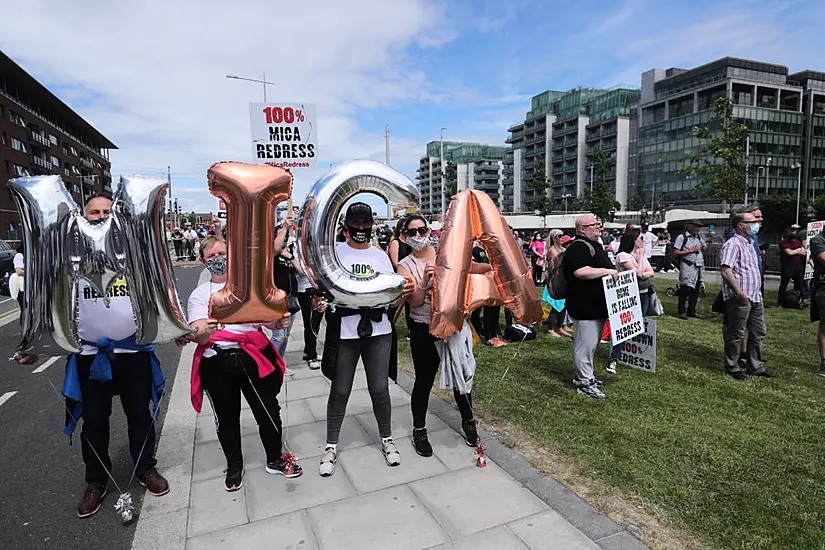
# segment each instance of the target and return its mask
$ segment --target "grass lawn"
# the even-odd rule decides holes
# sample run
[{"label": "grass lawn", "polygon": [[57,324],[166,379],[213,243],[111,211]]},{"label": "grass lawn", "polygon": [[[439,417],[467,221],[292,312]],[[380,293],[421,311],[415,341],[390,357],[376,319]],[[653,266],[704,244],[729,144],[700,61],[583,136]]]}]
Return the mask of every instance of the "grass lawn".
[{"label": "grass lawn", "polygon": [[[815,375],[819,360],[815,338],[816,326],[809,323],[809,311],[766,309],[768,332],[763,351],[769,367],[779,373],[776,379],[753,378],[741,383],[724,375],[720,316],[710,312],[710,304],[717,289],[712,286],[697,312],[704,318],[681,321],[676,318],[676,299],[667,297],[659,285],[666,314],[658,318],[657,374],[621,367],[616,377],[604,373],[610,347],[601,344],[597,353],[597,376],[604,381],[608,400],[599,401],[578,395],[572,388],[572,341],[540,334],[536,341],[499,348],[477,347],[478,370],[474,390],[476,409],[492,423],[500,420],[518,428],[540,446],[574,464],[577,473],[629,496],[628,507],[641,503],[654,517],[658,514],[709,547],[745,549],[777,548],[800,549],[825,548],[825,409],[823,405],[824,379]],[[768,291],[767,303],[774,304],[777,293]],[[408,351],[408,344],[402,340],[401,352]]]}]

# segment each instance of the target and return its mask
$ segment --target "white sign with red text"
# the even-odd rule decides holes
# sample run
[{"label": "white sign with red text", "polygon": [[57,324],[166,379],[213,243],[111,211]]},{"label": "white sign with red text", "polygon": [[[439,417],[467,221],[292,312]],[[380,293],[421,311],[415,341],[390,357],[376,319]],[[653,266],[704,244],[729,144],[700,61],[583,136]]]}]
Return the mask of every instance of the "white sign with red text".
[{"label": "white sign with red text", "polygon": [[250,123],[254,157],[256,162],[268,164],[291,170],[298,168],[314,168],[317,161],[317,132],[316,105],[300,103],[250,103]]},{"label": "white sign with red text", "polygon": [[227,208],[225,202],[221,199],[217,199],[218,203],[217,216],[220,219],[226,219],[227,215]]},{"label": "white sign with red text", "polygon": [[644,332],[644,320],[641,309],[636,273],[635,269],[620,272],[615,280],[609,275],[602,278],[610,324],[612,343],[616,345]]},{"label": "white sign with red text", "polygon": [[657,245],[651,247],[651,256],[657,257],[656,256],[664,257],[666,254],[666,245]]},{"label": "white sign with red text", "polygon": [[821,221],[807,223],[807,229],[805,246],[806,252],[806,260],[804,276],[805,281],[813,278],[814,271],[811,263],[810,252],[810,239],[819,234],[822,233],[825,222]]},{"label": "white sign with red text", "polygon": [[618,360],[621,363],[637,369],[649,372],[656,373],[656,320],[645,318],[644,323],[645,328],[644,332],[624,342],[621,347]]}]

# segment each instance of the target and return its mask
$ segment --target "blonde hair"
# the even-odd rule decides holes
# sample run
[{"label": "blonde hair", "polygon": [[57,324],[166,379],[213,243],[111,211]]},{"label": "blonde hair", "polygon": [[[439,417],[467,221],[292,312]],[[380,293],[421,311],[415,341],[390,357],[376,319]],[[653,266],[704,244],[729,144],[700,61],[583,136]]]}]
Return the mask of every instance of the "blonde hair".
[{"label": "blonde hair", "polygon": [[206,238],[201,244],[199,251],[201,261],[205,261],[205,250],[219,243],[223,243],[225,241],[217,237],[212,236]]}]

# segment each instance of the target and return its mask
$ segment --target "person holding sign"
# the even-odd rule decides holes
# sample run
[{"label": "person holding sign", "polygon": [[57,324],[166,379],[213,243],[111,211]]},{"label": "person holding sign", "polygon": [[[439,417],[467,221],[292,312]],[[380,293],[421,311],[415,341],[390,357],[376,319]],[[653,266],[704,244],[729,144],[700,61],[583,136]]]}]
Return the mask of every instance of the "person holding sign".
[{"label": "person holding sign", "polygon": [[562,264],[563,274],[568,284],[566,305],[574,327],[574,357],[575,375],[572,383],[580,394],[597,399],[603,399],[607,397],[598,387],[600,383],[594,376],[593,358],[608,315],[602,278],[606,276],[618,277],[618,273],[599,242],[600,224],[594,215],[583,215],[576,219],[576,239],[568,246]]},{"label": "person holding sign", "polygon": [[810,257],[814,265],[814,271],[812,283],[811,302],[811,322],[819,321],[819,326],[817,336],[818,346],[820,354],[820,364],[819,369],[816,374],[825,377],[825,233],[819,233],[810,239],[809,243],[810,249]]},{"label": "person holding sign", "polygon": [[[654,270],[645,255],[645,240],[638,227],[626,231],[620,241],[618,254],[616,258],[616,267],[619,272],[632,270],[636,271],[641,310],[643,317],[647,316],[650,299],[650,280],[654,275]],[[624,343],[620,343],[613,346],[610,360],[606,368],[607,373],[616,374],[616,369]]]}]

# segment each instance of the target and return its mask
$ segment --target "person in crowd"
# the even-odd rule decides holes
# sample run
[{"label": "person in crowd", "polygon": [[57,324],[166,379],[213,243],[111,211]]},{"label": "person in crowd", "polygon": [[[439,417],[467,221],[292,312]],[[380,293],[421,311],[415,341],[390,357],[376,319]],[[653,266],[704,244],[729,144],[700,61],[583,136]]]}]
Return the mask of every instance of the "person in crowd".
[{"label": "person in crowd", "polygon": [[537,285],[542,284],[543,280],[544,256],[544,241],[540,232],[535,232],[532,237],[530,245],[531,265],[532,265],[534,282]]},{"label": "person in crowd", "polygon": [[402,229],[404,224],[405,218],[401,218],[397,222],[393,232],[392,239],[389,246],[389,254],[394,269],[396,269],[399,261],[411,253],[411,248],[405,243],[405,239],[402,233]]},{"label": "person in crowd", "polygon": [[641,226],[642,233],[645,244],[645,257],[650,261],[652,254],[652,247],[658,245],[658,237],[654,233],[649,230],[649,226],[647,223],[643,223]]},{"label": "person in crowd", "polygon": [[[757,222],[753,214],[749,212],[735,213],[731,220],[735,234],[724,243],[720,255],[720,272],[724,282],[722,290],[725,303],[725,321],[723,325],[723,333],[726,371],[735,380],[746,380],[748,375],[772,378],[776,373],[765,368],[762,353],[762,342],[766,334],[758,261],[758,255],[752,244],[753,227]],[[739,362],[739,355],[746,328],[748,332],[747,348],[748,352],[747,374]]]},{"label": "person in crowd", "polygon": [[704,251],[711,243],[703,241],[699,233],[703,226],[699,220],[691,220],[686,223],[684,232],[677,237],[674,243],[674,255],[680,260],[679,273],[679,285],[678,314],[680,319],[684,320],[690,317],[697,317],[696,307],[704,273]]},{"label": "person in crowd", "polygon": [[[406,218],[403,230],[408,245],[412,248],[414,252],[399,262],[398,273],[414,281],[415,286],[407,301],[411,304],[410,345],[415,373],[415,382],[411,397],[411,405],[413,421],[413,444],[417,454],[426,457],[432,456],[432,448],[429,442],[425,423],[429,398],[440,363],[440,359],[435,342],[438,340],[429,333],[429,327],[431,304],[432,280],[434,275],[436,251],[430,244],[430,231],[426,220],[420,215],[414,214]],[[474,448],[478,442],[477,428],[472,409],[472,399],[470,394],[461,394],[454,388],[454,397],[462,419],[462,425],[466,443]],[[471,264],[471,272],[480,273],[491,270],[489,264]]]},{"label": "person in crowd", "polygon": [[172,233],[172,240],[175,253],[175,259],[178,261],[182,261],[184,254],[184,238],[182,233],[179,227],[174,227]]},{"label": "person in crowd", "polygon": [[[616,258],[616,267],[619,272],[632,270],[636,271],[641,310],[643,316],[647,316],[650,300],[650,280],[654,275],[654,271],[649,261],[644,256],[644,240],[639,229],[630,229],[622,236]],[[607,366],[606,371],[611,374],[616,374],[617,367],[621,352],[624,347],[624,342],[613,346],[610,359]]]},{"label": "person in crowd", "polygon": [[787,229],[779,243],[781,266],[781,276],[778,294],[778,304],[781,305],[783,297],[788,287],[788,283],[792,280],[794,285],[794,289],[802,296],[803,288],[803,281],[806,251],[798,237],[799,225],[794,224]]},{"label": "person in crowd", "polygon": [[797,231],[797,238],[800,242],[802,247],[806,252],[803,256],[802,263],[803,279],[802,284],[802,296],[804,300],[810,300],[811,292],[811,280],[804,278],[804,274],[806,269],[806,265],[809,264],[813,269],[813,260],[807,257],[807,253],[809,249],[808,242],[808,232],[806,227],[799,227]]},{"label": "person in crowd", "polygon": [[[571,337],[573,334],[566,328],[565,323],[566,304],[564,299],[557,300],[550,298],[550,303],[551,309],[548,318],[549,329],[546,334],[556,338],[561,338],[563,335]],[[566,236],[560,229],[554,229],[549,232],[548,239],[548,244],[545,249],[546,253],[546,265],[549,273],[557,269],[556,264],[560,261],[561,255],[564,250],[563,242]]]},{"label": "person in crowd", "polygon": [[[509,344],[501,338],[500,322],[501,306],[484,306],[475,310],[471,314],[471,323],[481,339],[486,345],[494,347],[503,347]],[[489,258],[486,251],[479,241],[475,241],[472,251],[472,261],[476,264],[483,264],[488,266],[487,272],[491,269]],[[505,308],[505,322],[507,326],[512,325],[512,316],[509,310]]]},{"label": "person in crowd", "polygon": [[219,441],[227,463],[224,485],[226,492],[238,491],[243,486],[244,464],[242,449],[240,421],[240,398],[242,393],[248,403],[259,428],[259,433],[266,455],[266,473],[292,478],[302,475],[302,468],[290,458],[285,458],[282,453],[280,406],[277,397],[283,382],[284,360],[262,331],[262,325],[276,332],[292,324],[289,313],[281,320],[267,323],[229,324],[219,330],[217,321],[208,317],[209,298],[225,286],[227,277],[226,243],[214,237],[208,237],[200,250],[200,260],[210,273],[210,280],[197,287],[190,296],[188,304],[188,319],[196,332],[178,343],[194,342],[198,345],[193,359],[192,394],[193,405],[199,413],[204,390],[212,405]]},{"label": "person in crowd", "polygon": [[301,271],[296,270],[297,295],[301,309],[302,318],[304,330],[304,343],[303,360],[307,362],[310,370],[318,370],[321,366],[321,362],[318,358],[317,349],[317,337],[323,317],[322,313],[315,311],[312,307],[312,295],[310,291],[313,287],[308,277]]},{"label": "person in crowd", "polygon": [[[20,243],[13,258],[13,265],[14,271],[9,279],[9,284],[10,298],[17,301],[20,310],[19,317],[20,326],[23,327],[26,307],[25,292],[25,274],[24,251],[24,245]],[[39,360],[39,356],[35,354],[31,354],[16,350],[13,356],[13,360],[23,365],[31,365],[35,363]]]},{"label": "person in crowd", "polygon": [[378,246],[385,252],[389,253],[389,249],[390,235],[386,228],[382,226],[379,231],[378,238]]},{"label": "person in crowd", "polygon": [[[296,276],[303,273],[300,265],[293,252],[293,245],[289,241],[294,232],[294,223],[292,218],[287,218],[281,225],[276,228],[276,236],[273,250],[275,255],[274,264],[274,279],[275,285],[286,293],[288,298],[294,294],[297,300],[298,287]],[[288,341],[292,326],[291,316],[288,323],[284,323],[280,329],[272,331],[271,341],[281,356],[285,358]],[[285,375],[294,375],[293,369],[286,367]]]},{"label": "person in crowd", "polygon": [[194,261],[196,257],[195,254],[195,245],[198,240],[198,235],[192,228],[191,223],[187,222],[185,231],[183,232],[183,236],[185,243],[185,261]]},{"label": "person in crowd", "polygon": [[209,230],[207,234],[208,236],[217,237],[221,237],[221,231],[222,225],[220,219],[216,217],[211,220]]},{"label": "person in crowd", "polygon": [[[135,476],[151,495],[160,496],[169,493],[169,483],[156,471],[155,448],[156,439],[153,412],[157,413],[164,384],[163,374],[152,346],[137,345],[135,317],[126,280],[118,279],[106,297],[99,295],[92,285],[81,278],[77,295],[78,333],[82,346],[81,352],[68,356],[63,392],[67,395],[69,415],[65,432],[71,435],[77,422],[82,418],[81,447],[87,486],[77,508],[77,517],[86,518],[97,513],[106,494],[112,466],[108,451],[110,435],[109,419],[111,412],[113,395],[117,393],[127,419],[130,454],[135,464]],[[97,195],[88,199],[85,205],[85,218],[92,224],[102,223],[110,216],[112,197]],[[151,401],[154,405],[151,412],[148,407]]]},{"label": "person in crowd", "polygon": [[513,230],[514,237],[515,237],[519,247],[523,250],[524,245],[524,241],[522,237],[520,232],[518,231]]},{"label": "person in crowd", "polygon": [[[757,253],[757,257],[760,271],[760,286],[763,298],[765,297],[764,288],[764,274],[765,270],[764,257],[766,253],[766,249],[760,244],[759,231],[763,224],[763,214],[760,206],[756,203],[752,203],[744,208],[744,211],[753,214],[756,223],[752,225],[753,235],[753,241],[754,247]],[[763,299],[763,304],[766,308],[768,306]]]},{"label": "person in crowd", "polygon": [[601,241],[605,250],[614,253],[618,250],[614,248],[613,244],[616,240],[613,236],[608,230],[603,228],[601,234]]},{"label": "person in crowd", "polygon": [[595,216],[587,214],[576,219],[576,239],[568,245],[563,263],[563,273],[568,283],[566,305],[574,326],[574,358],[575,374],[573,383],[579,393],[594,398],[603,399],[607,397],[599,387],[599,380],[594,377],[593,358],[608,316],[602,278],[608,275],[616,278],[619,274],[598,242],[600,231],[600,224]]},{"label": "person in crowd", "polygon": [[[359,359],[363,361],[369,391],[382,443],[382,450],[387,466],[398,466],[402,459],[392,437],[391,408],[388,380],[397,371],[397,359],[392,351],[395,337],[385,308],[353,309],[340,307],[326,311],[327,327],[322,364],[323,373],[332,381],[327,407],[327,441],[319,466],[319,474],[324,477],[334,475],[340,431]],[[345,213],[346,241],[335,248],[338,261],[352,271],[361,275],[393,272],[393,267],[389,257],[380,250],[370,246],[370,234],[373,223],[372,209],[365,203],[353,202]],[[414,283],[408,279],[399,302],[405,300],[414,289]],[[313,301],[317,310],[323,307],[320,299]]]},{"label": "person in crowd", "polygon": [[825,378],[825,233],[820,233],[810,239],[810,255],[814,265],[814,273],[812,281],[811,302],[811,322],[819,322],[817,336],[817,340],[820,357],[820,364],[816,374]]}]

